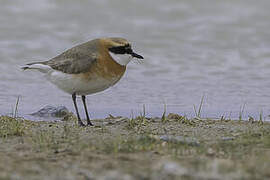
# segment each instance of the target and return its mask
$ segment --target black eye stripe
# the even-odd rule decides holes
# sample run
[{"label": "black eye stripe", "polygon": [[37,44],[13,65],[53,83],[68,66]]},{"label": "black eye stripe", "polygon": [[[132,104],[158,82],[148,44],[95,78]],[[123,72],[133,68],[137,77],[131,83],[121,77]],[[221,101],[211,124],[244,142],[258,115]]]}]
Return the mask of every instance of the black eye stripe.
[{"label": "black eye stripe", "polygon": [[111,47],[113,48],[109,48],[109,52],[110,51],[116,54],[125,54],[126,52],[125,47]]},{"label": "black eye stripe", "polygon": [[114,53],[117,54],[125,54],[130,52],[131,50],[130,46],[128,45],[123,46],[113,47],[109,48],[109,51]]}]

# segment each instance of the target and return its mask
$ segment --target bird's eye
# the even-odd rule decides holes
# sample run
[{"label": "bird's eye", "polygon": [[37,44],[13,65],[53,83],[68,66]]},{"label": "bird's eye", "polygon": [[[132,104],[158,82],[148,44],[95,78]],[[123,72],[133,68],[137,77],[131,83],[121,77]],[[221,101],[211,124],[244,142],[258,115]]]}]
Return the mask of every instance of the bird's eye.
[{"label": "bird's eye", "polygon": [[132,50],[130,46],[128,47],[126,47],[125,50],[127,54],[131,54],[132,52]]}]

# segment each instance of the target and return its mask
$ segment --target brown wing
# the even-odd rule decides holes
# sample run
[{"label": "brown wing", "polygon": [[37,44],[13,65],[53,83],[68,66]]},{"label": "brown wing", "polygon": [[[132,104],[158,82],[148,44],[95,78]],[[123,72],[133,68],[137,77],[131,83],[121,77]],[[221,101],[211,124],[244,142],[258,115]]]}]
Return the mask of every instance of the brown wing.
[{"label": "brown wing", "polygon": [[42,63],[50,66],[54,69],[65,73],[72,74],[77,74],[89,71],[90,68],[97,62],[98,42],[97,40],[94,40],[90,41],[74,47],[70,49],[50,60],[45,62]]}]

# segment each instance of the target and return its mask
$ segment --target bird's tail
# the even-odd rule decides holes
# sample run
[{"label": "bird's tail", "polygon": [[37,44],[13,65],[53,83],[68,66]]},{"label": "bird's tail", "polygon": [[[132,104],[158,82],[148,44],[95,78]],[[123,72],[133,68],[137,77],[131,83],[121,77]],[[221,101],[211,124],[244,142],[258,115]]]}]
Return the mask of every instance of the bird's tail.
[{"label": "bird's tail", "polygon": [[29,70],[34,69],[39,71],[43,73],[47,73],[51,70],[53,69],[49,66],[41,62],[34,62],[36,63],[31,63],[24,65],[26,66],[21,67],[22,70]]}]

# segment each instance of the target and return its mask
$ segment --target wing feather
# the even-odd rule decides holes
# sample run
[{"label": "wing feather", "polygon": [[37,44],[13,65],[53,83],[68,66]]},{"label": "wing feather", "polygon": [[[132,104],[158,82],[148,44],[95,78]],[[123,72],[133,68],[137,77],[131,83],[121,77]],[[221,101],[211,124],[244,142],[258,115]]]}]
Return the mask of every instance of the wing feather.
[{"label": "wing feather", "polygon": [[42,63],[43,64],[48,65],[54,69],[65,73],[72,74],[77,74],[86,72],[97,62],[98,54],[97,56],[98,48],[98,42],[97,40],[93,40],[91,41],[90,41],[74,47],[70,49],[50,60]]}]

